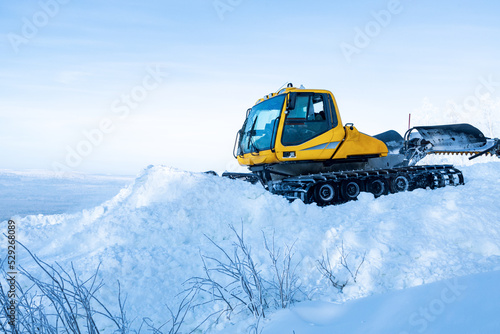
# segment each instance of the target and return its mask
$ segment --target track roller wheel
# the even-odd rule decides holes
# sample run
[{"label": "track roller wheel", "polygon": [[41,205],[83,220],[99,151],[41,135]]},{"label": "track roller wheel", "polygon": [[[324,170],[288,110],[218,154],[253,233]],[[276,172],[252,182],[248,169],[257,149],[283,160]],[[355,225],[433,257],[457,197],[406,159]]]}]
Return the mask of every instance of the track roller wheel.
[{"label": "track roller wheel", "polygon": [[383,179],[375,179],[370,181],[369,180],[367,187],[367,191],[371,193],[376,197],[379,197],[388,193],[388,189],[387,182]]},{"label": "track roller wheel", "polygon": [[391,185],[390,183],[391,188],[391,192],[395,193],[400,192],[404,192],[409,190],[409,184],[410,184],[407,176],[405,175],[399,175],[395,177],[395,178],[391,180]]},{"label": "track roller wheel", "polygon": [[431,176],[431,189],[433,189],[442,188],[446,186],[446,180],[444,175],[440,173],[432,173]]},{"label": "track roller wheel", "polygon": [[342,198],[347,201],[356,200],[358,196],[360,193],[360,188],[359,184],[355,181],[350,180],[352,181],[347,181],[343,182],[342,187]]},{"label": "track roller wheel", "polygon": [[318,183],[314,188],[314,198],[316,203],[321,206],[332,204],[337,195],[337,188],[336,184],[329,182],[321,182],[323,183]]},{"label": "track roller wheel", "polygon": [[415,178],[413,180],[413,189],[417,189],[419,188],[426,189],[427,187],[431,187],[432,189],[433,180],[433,176],[430,174],[422,174],[424,175],[419,175]]}]

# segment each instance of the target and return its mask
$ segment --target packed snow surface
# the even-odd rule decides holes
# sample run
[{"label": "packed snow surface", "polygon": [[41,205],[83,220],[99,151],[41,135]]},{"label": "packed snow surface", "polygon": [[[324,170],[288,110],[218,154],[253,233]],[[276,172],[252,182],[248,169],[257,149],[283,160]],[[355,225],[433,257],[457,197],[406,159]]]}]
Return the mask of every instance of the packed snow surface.
[{"label": "packed snow surface", "polygon": [[[71,262],[83,277],[92,274],[101,263],[100,274],[106,284],[101,291],[102,300],[110,304],[116,303],[117,280],[127,296],[127,313],[137,319],[148,317],[160,323],[166,318],[166,304],[172,305],[183,288],[182,283],[191,277],[203,275],[200,255],[221,256],[209,238],[225,249],[231,250],[234,234],[228,226],[233,225],[239,230],[243,229],[245,239],[264,277],[271,279],[273,274],[263,240],[263,234],[270,238],[274,235],[276,245],[282,248],[293,245],[293,258],[303,293],[299,297],[303,302],[315,301],[345,303],[346,307],[327,307],[317,309],[337,314],[331,319],[339,319],[337,312],[349,314],[355,308],[354,299],[390,293],[395,302],[392,310],[403,302],[397,299],[418,296],[418,290],[399,295],[394,291],[469,275],[500,270],[500,161],[461,167],[466,179],[466,185],[432,190],[418,190],[375,198],[369,194],[361,194],[358,201],[324,208],[296,201],[292,203],[281,197],[270,194],[260,186],[204,174],[187,172],[161,166],[150,166],[133,182],[113,198],[99,206],[73,214],[46,215],[14,217],[18,226],[18,240],[45,261],[69,267]],[[327,252],[339,272],[338,251],[343,246],[353,267],[365,257],[355,284],[348,285],[342,294],[330,286],[317,269],[317,263]],[[244,332],[245,314],[240,314],[230,319],[222,319],[218,325],[203,328],[210,331]],[[27,254],[22,253],[19,263],[28,270],[37,271]],[[197,324],[201,319],[191,314],[186,320],[188,327]],[[307,321],[318,326],[324,318],[319,315]],[[392,307],[372,299],[369,305]],[[296,312],[300,312],[310,304],[298,303]],[[392,317],[377,320],[390,323]],[[207,312],[215,305],[206,304]],[[263,327],[274,325],[265,321]],[[311,333],[324,333],[312,329]],[[382,322],[377,328],[385,328]]]}]

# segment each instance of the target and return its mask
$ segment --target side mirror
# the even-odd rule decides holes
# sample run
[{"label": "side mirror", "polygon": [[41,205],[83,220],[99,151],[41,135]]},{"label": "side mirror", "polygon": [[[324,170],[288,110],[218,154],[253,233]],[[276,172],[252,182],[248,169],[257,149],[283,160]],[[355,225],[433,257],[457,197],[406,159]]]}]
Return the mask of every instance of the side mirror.
[{"label": "side mirror", "polygon": [[289,95],[287,107],[286,109],[287,111],[295,109],[297,94],[298,93],[290,93]]}]

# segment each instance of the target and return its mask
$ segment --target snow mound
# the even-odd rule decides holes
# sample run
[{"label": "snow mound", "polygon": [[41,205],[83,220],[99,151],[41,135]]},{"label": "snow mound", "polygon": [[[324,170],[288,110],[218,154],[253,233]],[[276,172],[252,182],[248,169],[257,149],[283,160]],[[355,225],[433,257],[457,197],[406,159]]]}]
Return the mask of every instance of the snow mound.
[{"label": "snow mound", "polygon": [[263,334],[296,333],[323,334],[339,333],[362,334],[397,333],[401,334],[416,333],[496,333],[500,327],[500,320],[496,314],[500,303],[500,291],[497,286],[500,278],[500,270],[458,278],[455,278],[400,291],[395,291],[382,295],[372,296],[349,302],[342,305],[322,302],[305,302],[290,310],[282,310],[273,315],[270,324],[264,328]]},{"label": "snow mound", "polygon": [[[149,317],[160,320],[165,318],[165,304],[173,301],[188,278],[202,274],[201,253],[214,256],[218,254],[207,237],[224,247],[231,248],[233,233],[228,227],[231,223],[238,229],[243,226],[246,241],[252,248],[252,253],[259,264],[268,263],[268,255],[263,246],[262,232],[270,237],[274,232],[277,246],[294,244],[295,258],[303,290],[315,299],[330,301],[342,301],[470,274],[500,269],[500,162],[463,167],[466,185],[433,190],[419,190],[374,199],[370,194],[362,194],[357,202],[322,208],[297,201],[290,203],[282,197],[271,195],[260,186],[199,173],[193,173],[160,166],[150,166],[132,183],[112,199],[93,209],[70,215],[32,216],[18,219],[18,239],[44,261],[69,266],[71,261],[82,275],[93,273],[100,263],[100,273],[106,284],[102,291],[104,301],[116,303],[117,279],[127,295],[128,314],[138,318]],[[348,286],[341,296],[329,287],[316,268],[317,262],[327,251],[333,259],[342,242],[354,264],[366,256],[356,285]],[[25,253],[19,261],[28,270],[36,270]],[[261,265],[263,276],[272,277],[271,268]]]}]

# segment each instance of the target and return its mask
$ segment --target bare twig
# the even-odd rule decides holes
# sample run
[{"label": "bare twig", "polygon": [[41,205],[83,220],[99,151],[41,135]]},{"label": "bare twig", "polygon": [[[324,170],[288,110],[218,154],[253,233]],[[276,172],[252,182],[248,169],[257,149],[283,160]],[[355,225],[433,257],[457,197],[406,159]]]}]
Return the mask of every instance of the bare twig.
[{"label": "bare twig", "polygon": [[275,301],[279,306],[281,308],[288,308],[294,301],[294,296],[300,289],[295,271],[298,265],[292,266],[293,249],[295,242],[290,246],[286,246],[281,260],[281,249],[276,249],[274,231],[273,233],[271,245],[268,244],[266,236],[263,231],[263,235],[265,247],[271,260],[272,266],[274,273],[274,280],[271,282],[274,287],[273,291],[277,291],[278,295],[277,301],[275,297]]},{"label": "bare twig", "polygon": [[346,276],[344,275],[335,273],[335,266],[332,266],[328,252],[326,252],[326,257],[324,254],[321,260],[317,261],[317,267],[323,276],[329,281],[332,286],[342,293],[344,288],[350,283],[351,279],[355,283],[357,283],[357,279],[360,269],[364,262],[366,257],[366,251],[364,254],[359,264],[354,268],[356,268],[354,272],[352,271],[348,261],[349,253],[346,253],[343,241],[340,247],[336,247],[340,257],[340,264],[341,266],[347,274],[348,278],[343,279],[339,279],[338,276]]}]

